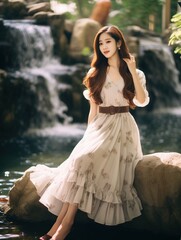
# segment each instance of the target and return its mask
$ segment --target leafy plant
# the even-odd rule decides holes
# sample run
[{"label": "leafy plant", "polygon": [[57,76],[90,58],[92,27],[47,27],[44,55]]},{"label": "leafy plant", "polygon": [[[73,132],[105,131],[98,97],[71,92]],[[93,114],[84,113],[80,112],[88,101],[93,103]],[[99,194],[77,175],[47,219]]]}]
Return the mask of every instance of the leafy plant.
[{"label": "leafy plant", "polygon": [[171,23],[172,21],[171,27],[172,33],[169,38],[169,43],[167,44],[175,46],[174,54],[175,53],[181,54],[181,12],[176,13],[178,14],[173,15],[172,19],[171,17]]},{"label": "leafy plant", "polygon": [[135,25],[139,26],[143,28],[148,29],[149,27],[149,16],[152,15],[154,19],[155,25],[155,31],[157,32],[161,32],[161,20],[160,16],[162,12],[162,7],[163,1],[161,0],[151,0],[147,1],[143,0],[135,0],[137,1],[129,0],[117,0],[112,1],[112,17],[110,18],[110,22],[118,26],[122,29],[128,26]]}]

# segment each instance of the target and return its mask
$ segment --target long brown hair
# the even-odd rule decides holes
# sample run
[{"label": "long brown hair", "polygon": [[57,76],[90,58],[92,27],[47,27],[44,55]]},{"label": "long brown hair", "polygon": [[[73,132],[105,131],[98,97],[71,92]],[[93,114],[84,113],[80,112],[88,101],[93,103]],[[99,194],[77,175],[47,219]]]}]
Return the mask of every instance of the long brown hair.
[{"label": "long brown hair", "polygon": [[120,59],[120,66],[119,71],[124,80],[123,96],[129,101],[129,104],[131,108],[135,108],[135,104],[133,102],[133,98],[135,94],[134,92],[135,90],[132,76],[128,68],[126,62],[122,59],[125,58],[130,58],[129,53],[129,51],[122,33],[116,26],[106,26],[101,28],[98,32],[95,37],[93,47],[94,45],[94,53],[93,58],[91,63],[91,67],[95,70],[90,73],[91,74],[87,74],[83,81],[83,83],[90,91],[90,97],[92,97],[97,104],[101,104],[102,102],[101,96],[100,94],[106,78],[107,69],[108,65],[109,67],[108,60],[101,52],[99,46],[99,39],[101,34],[105,32],[115,39],[116,42],[120,41],[121,43],[120,50],[118,50],[119,55]]}]

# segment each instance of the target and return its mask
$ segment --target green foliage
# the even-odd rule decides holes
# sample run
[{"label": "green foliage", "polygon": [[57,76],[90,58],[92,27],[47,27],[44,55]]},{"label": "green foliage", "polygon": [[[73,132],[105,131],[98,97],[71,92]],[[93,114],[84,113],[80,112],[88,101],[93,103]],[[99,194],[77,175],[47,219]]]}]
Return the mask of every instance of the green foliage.
[{"label": "green foliage", "polygon": [[[153,16],[154,20],[154,24],[155,28],[154,31],[160,33],[162,32],[162,8],[165,0],[137,0],[136,1],[130,0],[111,0],[112,7],[108,21],[109,24],[117,25],[119,27],[123,30],[128,26],[135,25],[139,26],[148,30],[149,26],[149,16]],[[93,8],[95,6],[96,0],[57,0],[61,3],[69,4],[74,3],[76,7],[76,11],[72,14],[69,14],[69,19],[72,19],[88,17],[90,16]],[[177,8],[175,1],[171,1],[171,14],[173,15]]]},{"label": "green foliage", "polygon": [[111,13],[114,15],[115,12],[115,16],[110,18],[110,22],[118,26],[123,29],[124,27],[132,25],[136,25],[146,29],[148,29],[149,21],[149,15],[153,15],[155,18],[155,27],[156,27],[155,31],[160,32],[161,30],[161,19],[162,5],[162,1],[160,0],[151,0],[147,1],[143,0],[135,0],[137,1],[130,0],[126,0],[118,1],[114,0],[113,2],[112,0],[112,9],[118,10]]},{"label": "green foliage", "polygon": [[171,23],[171,27],[172,33],[170,36],[169,41],[169,45],[171,45],[175,46],[174,54],[175,53],[181,54],[181,12],[180,12],[176,14],[171,18],[172,25]]}]

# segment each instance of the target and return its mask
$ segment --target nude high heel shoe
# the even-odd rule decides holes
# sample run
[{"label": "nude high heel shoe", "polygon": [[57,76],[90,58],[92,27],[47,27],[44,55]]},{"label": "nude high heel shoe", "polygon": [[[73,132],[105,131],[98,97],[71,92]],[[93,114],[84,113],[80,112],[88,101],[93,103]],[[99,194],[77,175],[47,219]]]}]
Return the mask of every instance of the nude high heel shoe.
[{"label": "nude high heel shoe", "polygon": [[52,239],[50,238],[52,237],[47,234],[44,235],[39,238],[39,240],[47,240]]}]

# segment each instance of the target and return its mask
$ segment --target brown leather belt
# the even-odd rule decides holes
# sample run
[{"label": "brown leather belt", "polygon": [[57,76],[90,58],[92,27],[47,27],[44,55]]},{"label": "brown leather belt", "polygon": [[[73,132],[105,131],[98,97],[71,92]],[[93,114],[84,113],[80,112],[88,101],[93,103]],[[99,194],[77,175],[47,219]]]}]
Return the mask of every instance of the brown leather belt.
[{"label": "brown leather belt", "polygon": [[118,113],[122,113],[129,112],[129,106],[111,106],[105,107],[99,106],[99,112],[102,113],[108,114],[112,115]]}]

